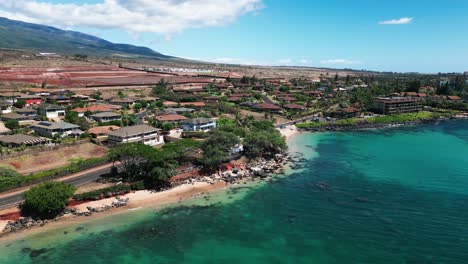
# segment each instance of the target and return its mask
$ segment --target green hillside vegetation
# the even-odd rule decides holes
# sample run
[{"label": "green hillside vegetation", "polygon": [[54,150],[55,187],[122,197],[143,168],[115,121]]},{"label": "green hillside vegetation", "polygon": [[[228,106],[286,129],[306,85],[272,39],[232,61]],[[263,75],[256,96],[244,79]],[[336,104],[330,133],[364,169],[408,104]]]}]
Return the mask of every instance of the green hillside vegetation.
[{"label": "green hillside vegetation", "polygon": [[16,21],[0,17],[0,48],[30,50],[40,52],[48,52],[66,54],[80,54],[96,56],[116,56],[139,57],[143,57],[155,59],[169,59],[174,58],[154,51],[148,48],[135,46],[124,44],[116,44],[97,37],[78,32],[61,30],[53,27]]}]

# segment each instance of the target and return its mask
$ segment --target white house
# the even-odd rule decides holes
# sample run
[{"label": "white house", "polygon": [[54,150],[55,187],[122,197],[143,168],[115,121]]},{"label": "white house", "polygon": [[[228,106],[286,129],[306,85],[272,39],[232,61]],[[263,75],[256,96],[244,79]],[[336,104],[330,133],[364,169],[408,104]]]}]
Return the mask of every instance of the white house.
[{"label": "white house", "polygon": [[192,132],[201,131],[206,132],[214,128],[216,128],[216,123],[213,119],[207,118],[195,118],[193,119],[187,120],[182,122],[182,127],[184,132]]},{"label": "white house", "polygon": [[147,125],[135,125],[137,126],[124,127],[114,131],[108,133],[108,140],[111,144],[132,143],[142,143],[146,145],[153,146],[164,144],[164,137],[158,132],[161,130]]},{"label": "white house", "polygon": [[61,106],[44,104],[45,105],[40,105],[38,108],[38,114],[41,115],[45,116],[48,118],[55,118],[64,117],[65,115],[65,108]]}]

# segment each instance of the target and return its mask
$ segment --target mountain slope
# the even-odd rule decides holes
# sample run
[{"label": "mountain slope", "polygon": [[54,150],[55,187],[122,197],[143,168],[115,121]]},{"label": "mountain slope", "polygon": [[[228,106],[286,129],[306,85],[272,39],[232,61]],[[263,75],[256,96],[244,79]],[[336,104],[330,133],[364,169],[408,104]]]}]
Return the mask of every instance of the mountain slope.
[{"label": "mountain slope", "polygon": [[61,30],[53,27],[36,24],[27,23],[8,19],[0,17],[0,48],[17,49],[21,49],[45,52],[52,52],[68,54],[82,54],[98,56],[119,56],[142,57],[157,59],[167,59],[174,58],[154,51],[148,48],[123,44],[116,44],[94,36],[78,32]]}]

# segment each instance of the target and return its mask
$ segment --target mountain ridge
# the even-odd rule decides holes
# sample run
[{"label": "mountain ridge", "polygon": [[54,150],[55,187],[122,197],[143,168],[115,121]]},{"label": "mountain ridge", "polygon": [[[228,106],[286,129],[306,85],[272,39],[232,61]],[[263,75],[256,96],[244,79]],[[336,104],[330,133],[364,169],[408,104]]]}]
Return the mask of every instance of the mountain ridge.
[{"label": "mountain ridge", "polygon": [[176,59],[176,57],[165,55],[146,47],[138,46],[127,44],[114,43],[98,37],[76,31],[62,30],[55,27],[44,25],[24,22],[0,17],[0,48],[30,50],[40,52],[50,52],[68,54],[79,54],[95,56],[111,56],[134,57],[139,57],[163,60],[170,59]]}]

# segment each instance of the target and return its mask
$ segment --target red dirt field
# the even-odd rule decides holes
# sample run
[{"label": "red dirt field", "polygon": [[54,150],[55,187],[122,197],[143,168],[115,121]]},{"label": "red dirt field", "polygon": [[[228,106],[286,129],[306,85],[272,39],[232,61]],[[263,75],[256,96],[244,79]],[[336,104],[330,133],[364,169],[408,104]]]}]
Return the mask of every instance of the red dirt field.
[{"label": "red dirt field", "polygon": [[157,83],[163,78],[174,83],[207,83],[212,82],[210,78],[191,77],[183,76],[176,76],[160,73],[149,73],[142,71],[124,69],[116,67],[106,66],[80,67],[69,66],[69,67],[46,68],[30,67],[0,67],[0,82],[13,82],[30,83],[39,85],[44,82],[50,85],[73,88],[110,86],[124,86],[147,85],[152,85]]}]

